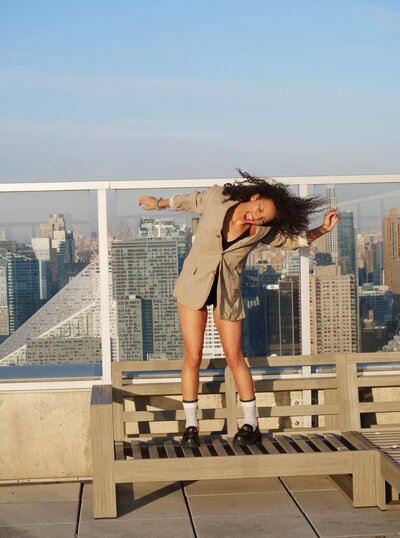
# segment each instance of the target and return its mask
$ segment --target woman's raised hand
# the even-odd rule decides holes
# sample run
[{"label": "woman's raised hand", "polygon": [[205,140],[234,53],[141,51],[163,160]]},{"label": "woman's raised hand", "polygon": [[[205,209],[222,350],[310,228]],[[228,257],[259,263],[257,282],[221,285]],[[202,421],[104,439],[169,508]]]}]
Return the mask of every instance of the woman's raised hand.
[{"label": "woman's raised hand", "polygon": [[138,204],[143,207],[144,210],[152,210],[156,209],[155,203],[156,199],[155,197],[144,195],[139,200]]},{"label": "woman's raised hand", "polygon": [[326,212],[322,226],[323,229],[327,232],[331,231],[336,225],[340,219],[338,215],[337,214],[337,208],[332,208]]}]

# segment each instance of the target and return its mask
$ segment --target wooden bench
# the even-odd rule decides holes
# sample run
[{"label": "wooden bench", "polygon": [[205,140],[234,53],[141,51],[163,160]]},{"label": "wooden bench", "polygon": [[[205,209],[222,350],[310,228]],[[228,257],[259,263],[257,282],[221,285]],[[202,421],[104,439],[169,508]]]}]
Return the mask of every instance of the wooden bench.
[{"label": "wooden bench", "polygon": [[[233,446],[232,441],[241,414],[232,374],[222,359],[202,360],[199,396],[199,412],[201,443],[200,449],[181,448],[179,441],[184,425],[184,414],[180,400],[181,389],[179,378],[182,361],[138,361],[114,362],[112,366],[112,385],[93,386],[91,404],[91,430],[93,477],[93,510],[95,518],[116,517],[116,484],[137,482],[197,480],[255,477],[281,477],[307,475],[352,475],[353,506],[387,506],[385,475],[382,471],[382,452],[363,435],[360,415],[400,410],[400,401],[377,403],[360,401],[363,388],[400,386],[400,375],[359,375],[356,364],[366,362],[400,362],[398,354],[366,355],[329,354],[324,356],[275,357],[249,360],[254,376],[261,430],[265,433],[261,444],[244,448]],[[301,368],[318,368],[317,372],[304,376]],[[304,419],[306,428],[293,427]],[[392,480],[394,489],[400,484]],[[264,376],[262,370],[269,369]]]}]

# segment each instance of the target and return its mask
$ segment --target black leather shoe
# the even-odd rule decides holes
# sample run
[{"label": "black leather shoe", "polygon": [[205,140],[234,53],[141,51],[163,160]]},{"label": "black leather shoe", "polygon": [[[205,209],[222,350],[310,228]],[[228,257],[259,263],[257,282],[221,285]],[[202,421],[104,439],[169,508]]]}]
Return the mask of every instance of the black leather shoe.
[{"label": "black leather shoe", "polygon": [[196,448],[199,447],[199,438],[198,431],[197,427],[192,426],[185,428],[181,442],[181,446],[186,447],[192,448]]},{"label": "black leather shoe", "polygon": [[262,441],[262,436],[258,426],[254,429],[250,424],[244,424],[238,431],[235,435],[233,440],[233,444],[236,445],[245,446],[253,444]]}]

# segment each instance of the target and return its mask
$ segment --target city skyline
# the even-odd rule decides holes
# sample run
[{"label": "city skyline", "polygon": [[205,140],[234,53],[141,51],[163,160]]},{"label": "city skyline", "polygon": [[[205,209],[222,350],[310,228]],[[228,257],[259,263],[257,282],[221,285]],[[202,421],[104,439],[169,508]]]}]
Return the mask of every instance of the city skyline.
[{"label": "city skyline", "polygon": [[[71,359],[81,356],[84,362],[92,362],[100,353],[99,327],[94,331],[95,319],[99,319],[99,295],[87,303],[76,302],[75,311],[70,311],[66,320],[62,321],[64,296],[81,286],[98,288],[98,278],[96,238],[77,242],[63,214],[51,213],[29,245],[2,237],[0,241],[0,327],[4,343],[0,348],[0,358],[3,364],[12,363],[40,364],[56,356],[62,349],[62,340],[67,336]],[[353,211],[341,211],[335,235],[324,236],[310,247],[309,267],[310,271],[311,343],[314,353],[333,352],[375,351],[389,345],[397,333],[400,316],[400,295],[390,276],[388,257],[390,251],[390,264],[400,264],[400,218],[393,207],[384,218],[380,232],[363,232],[357,229]],[[110,236],[110,301],[113,359],[132,360],[182,356],[182,346],[175,300],[172,295],[174,284],[194,240],[197,218],[192,218],[191,225],[179,223],[167,213],[147,213],[140,220],[136,231],[125,222],[118,235]],[[241,284],[246,317],[243,327],[243,347],[247,355],[295,354],[301,351],[300,324],[300,251],[287,251],[259,245],[249,256]],[[222,350],[211,315],[205,341],[205,356],[222,355]],[[325,192],[328,207],[336,204],[336,193],[334,185],[326,185]],[[53,328],[48,313],[55,309],[59,323]],[[18,273],[26,279],[22,292],[18,291]],[[40,310],[33,301],[45,305]],[[25,343],[23,334],[31,334]],[[48,347],[44,341],[50,338]]]},{"label": "city skyline", "polygon": [[[113,358],[129,360],[163,357],[177,358],[182,354],[179,326],[172,290],[178,270],[190,246],[191,233],[186,226],[176,225],[172,219],[145,217],[141,222],[138,239],[113,240],[111,249],[110,298]],[[371,283],[357,287],[358,273],[352,272],[354,261],[340,268],[340,259],[354,247],[351,219],[344,227],[350,228],[339,244],[338,265],[332,265],[331,257],[315,257],[316,266],[310,280],[311,320],[313,353],[330,351],[374,351],[388,345],[397,332],[397,308],[388,286],[381,286],[381,271],[374,271],[379,258],[373,257],[369,260],[368,272],[362,277]],[[97,290],[93,296],[90,289],[99,290],[97,261],[92,263],[74,278],[6,340],[0,348],[1,364],[60,364],[100,361],[99,295]],[[243,326],[243,341],[245,353],[251,356],[295,354],[301,352],[298,272],[300,268],[298,252],[283,252],[266,249],[256,249],[249,258],[249,262],[243,274],[242,287],[246,316]],[[223,356],[218,336],[210,316],[210,321],[205,340],[205,356]],[[375,240],[381,242],[380,235],[368,234],[359,246],[365,249]],[[48,221],[65,226],[60,215],[53,215]],[[42,233],[51,235],[54,224],[43,224]],[[356,317],[358,294],[362,305],[360,321]],[[81,302],[79,288],[89,294],[85,302]],[[164,263],[168,258],[172,264],[168,271]],[[64,306],[66,302],[73,308],[67,313]],[[68,359],[62,350],[69,348]],[[329,323],[324,330],[323,319]],[[59,319],[55,326],[52,319]],[[166,319],[169,327],[166,334]]]}]

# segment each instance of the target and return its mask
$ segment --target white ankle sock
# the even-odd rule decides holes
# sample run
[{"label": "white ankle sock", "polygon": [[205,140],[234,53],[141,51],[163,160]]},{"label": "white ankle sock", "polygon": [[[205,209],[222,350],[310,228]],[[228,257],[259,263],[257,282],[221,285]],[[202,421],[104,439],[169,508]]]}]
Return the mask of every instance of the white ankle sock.
[{"label": "white ankle sock", "polygon": [[252,400],[248,401],[244,401],[240,400],[243,412],[243,424],[247,424],[251,425],[255,430],[256,426],[257,428],[258,422],[256,414],[256,400],[255,398]]},{"label": "white ankle sock", "polygon": [[186,420],[185,428],[192,426],[199,427],[198,422],[197,416],[198,404],[198,400],[192,401],[187,401],[183,400],[182,402],[183,404]]}]

